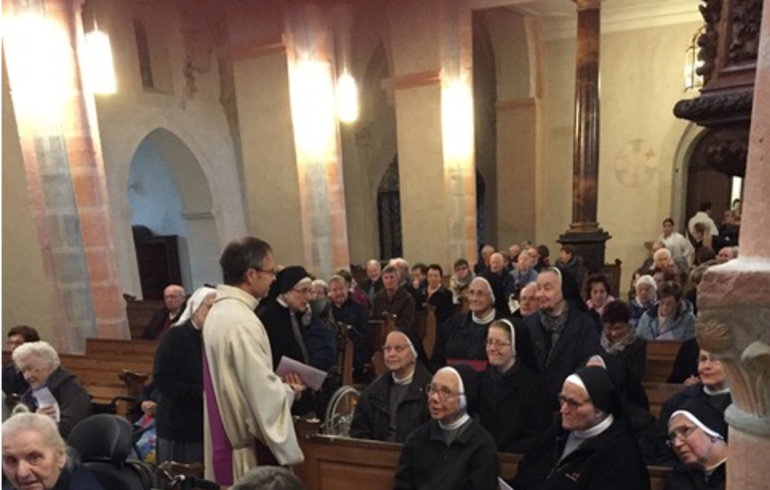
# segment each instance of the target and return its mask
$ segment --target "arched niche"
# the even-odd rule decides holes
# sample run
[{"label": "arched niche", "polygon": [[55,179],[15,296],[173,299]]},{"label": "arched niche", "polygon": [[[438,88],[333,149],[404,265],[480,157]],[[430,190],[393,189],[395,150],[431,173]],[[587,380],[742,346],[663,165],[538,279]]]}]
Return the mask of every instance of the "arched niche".
[{"label": "arched niche", "polygon": [[216,218],[213,212],[211,187],[197,158],[180,137],[165,128],[157,128],[144,137],[134,153],[129,170],[127,200],[131,211],[131,227],[144,226],[156,236],[177,236],[178,259],[172,256],[170,260],[178,260],[182,286],[189,292],[207,282],[219,282],[221,275],[218,266],[219,250]]}]

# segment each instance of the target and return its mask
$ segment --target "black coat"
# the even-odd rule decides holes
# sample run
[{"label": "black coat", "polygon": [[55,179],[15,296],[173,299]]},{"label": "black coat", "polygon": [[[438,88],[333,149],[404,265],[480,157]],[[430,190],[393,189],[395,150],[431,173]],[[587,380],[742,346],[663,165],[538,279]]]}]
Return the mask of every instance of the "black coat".
[{"label": "black coat", "polygon": [[550,355],[546,350],[546,332],[540,322],[540,314],[533,314],[524,319],[530,332],[530,336],[534,349],[535,358],[539,369],[544,375],[549,393],[555,402],[556,396],[561,390],[564,381],[567,377],[584,364],[590,356],[603,352],[594,323],[589,315],[570,305],[566,324],[563,333],[551,348]]},{"label": "black coat", "polygon": [[551,408],[553,403],[548,395],[544,381],[541,375],[529,369],[522,362],[518,361],[506,374],[500,375],[492,365],[480,376],[479,405],[478,411],[480,422],[495,439],[498,451],[503,452],[524,454],[528,452],[542,435],[550,426],[553,420]]},{"label": "black coat", "polygon": [[2,390],[7,396],[14,395],[21,395],[29,389],[29,385],[26,381],[21,373],[13,362],[11,362],[2,367]]},{"label": "black coat", "polygon": [[497,490],[500,465],[494,441],[489,433],[475,421],[471,421],[448,447],[445,442],[442,430],[436,420],[431,420],[415,430],[404,444],[396,469],[394,490]]},{"label": "black coat", "polygon": [[673,365],[671,374],[667,380],[668,383],[678,384],[682,383],[691,376],[698,376],[698,360],[700,349],[696,338],[692,338],[684,341],[678,351]]},{"label": "black coat", "polygon": [[[456,359],[487,360],[486,347],[486,340],[489,324],[481,325],[473,322],[472,313],[468,312],[455,315],[439,326],[435,345],[431,360],[433,367],[438,368],[445,366],[448,359]],[[496,312],[495,319],[503,318],[500,313]]]},{"label": "black coat", "polygon": [[690,400],[695,400],[715,409],[723,414],[732,401],[730,393],[715,395],[709,395],[704,391],[704,387],[700,382],[694,385],[687,386],[664,402],[661,408],[659,416],[659,422],[662,428],[667,432],[667,427],[670,416],[677,410]]},{"label": "black coat", "polygon": [[574,489],[595,490],[650,490],[650,483],[648,471],[634,437],[623,420],[615,420],[610,427],[597,436],[586,440],[581,446],[562,460],[559,460],[567,441],[568,433],[562,430],[558,422],[546,435],[529,456],[522,460],[512,486],[518,490],[570,490]]},{"label": "black coat", "polygon": [[647,352],[647,340],[637,336],[636,339],[630,344],[620,351],[613,354],[623,360],[630,371],[640,382],[644,380],[646,374]]},{"label": "black coat", "polygon": [[707,479],[702,471],[681,465],[674,468],[668,475],[664,490],[724,490],[726,486],[726,464],[723,464],[716,468]]},{"label": "black coat", "polygon": [[[51,490],[105,490],[96,478],[90,471],[80,464],[74,464],[69,461],[60,474],[57,481]],[[3,481],[2,490],[15,490],[9,481],[4,478]]]},{"label": "black coat", "polygon": [[148,325],[144,330],[141,336],[142,339],[152,340],[159,339],[166,330],[173,324],[179,320],[185,309],[187,303],[183,303],[174,317],[170,318],[169,315],[169,310],[165,307],[156,311],[153,315]]},{"label": "black coat", "polygon": [[[391,373],[387,372],[376,379],[362,393],[357,404],[350,430],[350,437],[388,441],[388,427],[390,422],[389,405],[389,396],[393,381]],[[404,398],[398,406],[396,442],[404,442],[412,431],[429,420],[428,404],[424,388],[431,381],[432,377],[428,370],[418,361],[413,379]]]},{"label": "black coat", "polygon": [[169,329],[161,340],[156,352],[153,369],[153,380],[159,393],[156,412],[157,435],[162,438],[175,441],[194,442],[203,443],[203,395],[202,332],[194,327],[191,320],[182,325]]},{"label": "black coat", "polygon": [[365,307],[354,300],[349,293],[345,302],[339,307],[332,303],[332,311],[335,322],[340,322],[351,327],[348,331],[348,336],[353,343],[354,353],[354,365],[359,368],[371,361],[371,354],[369,344],[369,330],[368,315]]},{"label": "black coat", "polygon": [[[76,424],[90,415],[92,410],[91,398],[84,388],[73,375],[59,366],[48,378],[46,385],[58,403],[60,410],[60,420],[58,424],[59,432],[65,440]],[[34,411],[38,408],[32,388],[22,396],[22,402]]]},{"label": "black coat", "polygon": [[437,291],[430,296],[427,302],[432,306],[436,308],[435,313],[437,326],[442,324],[452,316],[454,315],[455,311],[452,294],[449,290],[441,286]]}]

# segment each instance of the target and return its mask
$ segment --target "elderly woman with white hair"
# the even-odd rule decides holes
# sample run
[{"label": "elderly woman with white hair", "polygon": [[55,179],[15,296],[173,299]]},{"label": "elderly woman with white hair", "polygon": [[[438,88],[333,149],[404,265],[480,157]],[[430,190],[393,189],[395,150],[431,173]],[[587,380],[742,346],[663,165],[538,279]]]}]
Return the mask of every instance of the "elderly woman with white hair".
[{"label": "elderly woman with white hair", "polygon": [[157,446],[157,463],[173,460],[182,463],[190,463],[203,461],[203,400],[202,329],[209,310],[215,301],[216,290],[209,287],[201,287],[191,297],[179,321],[163,336],[156,352],[153,369],[153,376],[155,387],[159,394],[156,408]]},{"label": "elderly woman with white hair", "polygon": [[495,307],[496,297],[489,280],[483,277],[476,277],[471,283],[468,290],[469,312],[455,315],[451,317],[438,328],[436,341],[431,361],[435,368],[444,366],[451,360],[479,361],[485,365],[487,360],[486,347],[487,330],[490,324],[503,316]]},{"label": "elderly woman with white hair", "polygon": [[634,288],[635,294],[633,299],[629,302],[630,316],[629,323],[635,327],[637,326],[639,321],[643,314],[654,306],[657,300],[657,283],[651,275],[648,274],[638,277],[634,284]]},{"label": "elderly woman with white hair", "polygon": [[396,468],[394,490],[497,490],[500,465],[493,437],[471,416],[474,412],[478,394],[478,374],[466,364],[451,367],[445,367],[436,372],[426,389],[431,420],[416,429],[405,442]]},{"label": "elderly woman with white hair", "polygon": [[3,490],[105,490],[89,471],[68,456],[65,443],[58,431],[56,425],[49,416],[31,413],[20,413],[9,418],[2,426],[2,438],[3,472],[8,481],[3,483]]},{"label": "elderly woman with white hair", "polygon": [[77,423],[91,414],[92,407],[90,397],[74,375],[62,368],[58,354],[52,346],[44,341],[24,343],[15,350],[12,356],[14,362],[30,386],[29,390],[23,395],[21,400],[30,410],[43,415],[47,415],[57,421],[60,434],[66,438]]}]

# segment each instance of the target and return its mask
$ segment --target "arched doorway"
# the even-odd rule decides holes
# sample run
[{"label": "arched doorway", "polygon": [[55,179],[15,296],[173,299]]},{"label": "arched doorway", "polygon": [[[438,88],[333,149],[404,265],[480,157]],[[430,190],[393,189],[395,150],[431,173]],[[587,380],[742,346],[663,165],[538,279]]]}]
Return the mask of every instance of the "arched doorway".
[{"label": "arched doorway", "polygon": [[169,283],[178,282],[189,292],[207,282],[217,282],[222,278],[218,266],[219,251],[216,222],[212,209],[212,200],[210,187],[198,161],[186,144],[175,134],[163,128],[158,128],[149,133],[142,141],[133,155],[129,171],[127,200],[131,213],[131,225],[134,230],[135,244],[143,297],[147,299],[162,297],[162,288]]}]

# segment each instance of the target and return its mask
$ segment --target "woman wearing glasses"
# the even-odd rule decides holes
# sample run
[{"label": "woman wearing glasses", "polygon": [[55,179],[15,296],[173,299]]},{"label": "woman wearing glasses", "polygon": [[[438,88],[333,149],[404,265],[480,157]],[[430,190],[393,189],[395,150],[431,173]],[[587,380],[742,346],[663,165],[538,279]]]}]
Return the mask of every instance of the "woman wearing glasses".
[{"label": "woman wearing glasses", "polygon": [[396,442],[404,442],[410,433],[429,419],[427,402],[423,387],[430,382],[431,375],[423,364],[417,361],[417,353],[412,340],[407,334],[401,331],[393,331],[388,334],[383,350],[385,363],[389,371],[376,379],[363,391],[356,408],[350,431],[350,437]]},{"label": "woman wearing glasses", "polygon": [[724,490],[726,482],[725,470],[727,455],[727,426],[721,413],[708,405],[692,400],[671,415],[668,424],[668,443],[675,452],[681,463],[669,474],[665,490]]},{"label": "woman wearing glasses", "polygon": [[477,373],[466,364],[443,368],[436,372],[426,390],[427,394],[431,420],[417,428],[404,443],[395,474],[394,490],[497,490],[500,465],[494,441],[488,432],[468,414],[474,413],[478,390]]},{"label": "woman wearing glasses", "polygon": [[489,362],[487,370],[481,374],[479,415],[481,424],[494,436],[498,451],[523,454],[529,452],[541,434],[546,431],[553,421],[552,403],[542,376],[532,370],[530,360],[532,356],[528,331],[521,320],[501,319],[492,323],[489,328],[486,344],[486,350]]},{"label": "woman wearing glasses", "polygon": [[597,366],[588,366],[579,369],[567,377],[558,396],[560,411],[560,424],[552,428],[520,465],[512,486],[518,490],[571,490],[575,489],[594,490],[650,490],[650,484],[648,471],[635,438],[624,415],[620,399],[607,371]]}]

